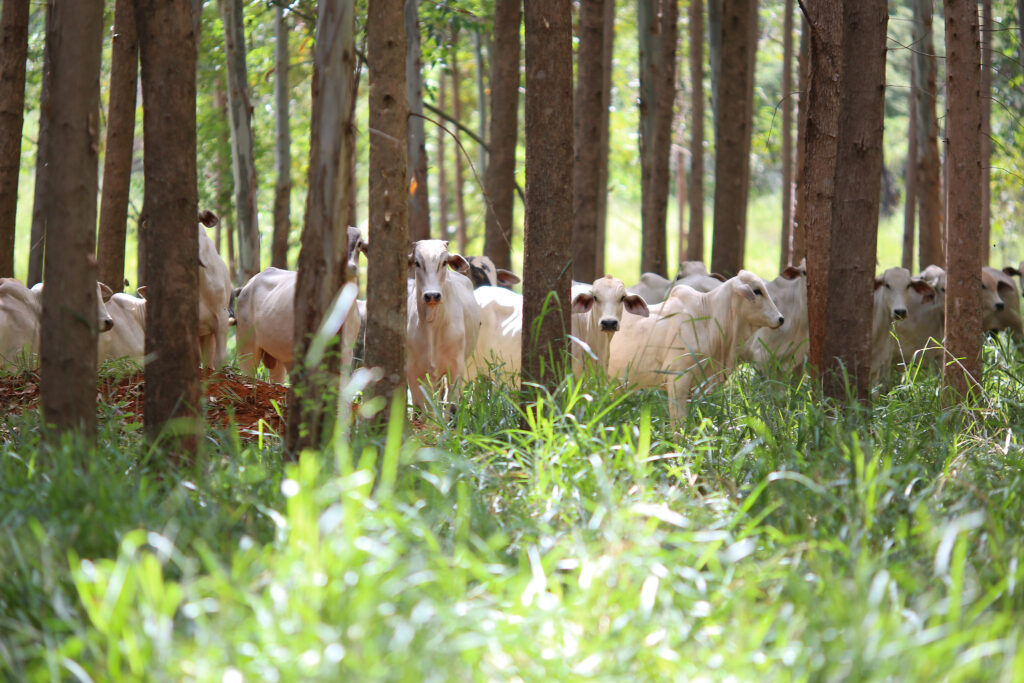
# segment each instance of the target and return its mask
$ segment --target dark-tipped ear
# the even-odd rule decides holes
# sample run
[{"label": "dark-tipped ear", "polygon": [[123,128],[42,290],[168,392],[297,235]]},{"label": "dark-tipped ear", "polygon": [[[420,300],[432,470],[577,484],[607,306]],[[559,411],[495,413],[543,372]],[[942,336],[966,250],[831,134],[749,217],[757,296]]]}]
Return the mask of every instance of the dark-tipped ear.
[{"label": "dark-tipped ear", "polygon": [[500,269],[496,269],[496,277],[498,285],[509,286],[520,283],[521,279],[514,273],[508,270],[498,268]]},{"label": "dark-tipped ear", "polygon": [[737,283],[736,289],[736,293],[742,295],[746,299],[751,302],[755,301],[756,297],[751,287],[747,285],[740,282],[741,283]]},{"label": "dark-tipped ear", "polygon": [[579,293],[573,297],[572,303],[571,312],[575,314],[582,314],[588,312],[592,307],[594,303],[594,297],[592,292],[585,291]]},{"label": "dark-tipped ear", "polygon": [[881,277],[876,277],[874,283],[874,289],[876,290],[884,284],[883,278]]},{"label": "dark-tipped ear", "polygon": [[1010,276],[1021,276],[1021,271],[1016,268],[1012,266],[1007,266],[1002,269],[1004,273]]},{"label": "dark-tipped ear", "polygon": [[413,266],[415,259],[415,253],[414,248],[410,244],[410,249],[408,255],[408,264],[411,268]]},{"label": "dark-tipped ear", "polygon": [[357,247],[358,251],[368,256],[368,246],[369,246],[367,241],[360,240]]},{"label": "dark-tipped ear", "polygon": [[219,222],[218,216],[209,210],[204,210],[199,212],[198,217],[198,221],[207,227],[215,227]]},{"label": "dark-tipped ear", "polygon": [[447,265],[458,273],[466,274],[470,269],[469,262],[462,256],[458,254],[450,254],[447,260]]},{"label": "dark-tipped ear", "polygon": [[911,280],[910,286],[919,294],[922,296],[922,300],[926,303],[934,301],[935,297],[935,290],[930,284],[923,280],[915,278]]},{"label": "dark-tipped ear", "polygon": [[650,313],[648,306],[643,298],[637,294],[627,294],[623,301],[625,310],[629,313],[643,317],[649,317]]},{"label": "dark-tipped ear", "polygon": [[722,282],[726,282],[728,280],[723,275],[716,273],[710,273],[709,276],[718,280]]},{"label": "dark-tipped ear", "polygon": [[140,297],[145,300],[147,298],[146,294],[148,290],[147,286],[140,286],[136,291],[139,297]]},{"label": "dark-tipped ear", "polygon": [[781,276],[785,279],[790,280],[794,280],[799,278],[802,274],[800,269],[796,267],[792,266],[788,266],[782,271]]},{"label": "dark-tipped ear", "polygon": [[112,289],[104,283],[100,282],[98,283],[101,296],[102,300],[104,303],[108,302],[113,295]]}]

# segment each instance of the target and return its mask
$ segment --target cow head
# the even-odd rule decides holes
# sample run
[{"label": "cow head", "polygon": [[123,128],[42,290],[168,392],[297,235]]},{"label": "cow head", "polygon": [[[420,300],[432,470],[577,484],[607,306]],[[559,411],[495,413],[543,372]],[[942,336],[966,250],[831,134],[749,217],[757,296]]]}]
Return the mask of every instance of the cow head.
[{"label": "cow head", "polygon": [[874,308],[884,311],[889,320],[900,320],[907,317],[907,295],[909,291],[913,291],[920,295],[925,303],[934,300],[935,292],[931,285],[921,278],[912,278],[909,271],[905,268],[888,268],[881,276],[876,277],[874,288],[875,292],[874,299]]},{"label": "cow head", "polygon": [[448,241],[438,240],[421,240],[412,244],[409,256],[409,265],[412,270],[412,277],[415,283],[415,291],[417,307],[421,315],[427,322],[431,322],[436,314],[436,310],[443,302],[442,298],[449,267],[459,272],[464,273],[469,270],[469,263],[461,255],[448,253]]},{"label": "cow head", "polygon": [[734,277],[726,281],[725,285],[731,289],[736,303],[733,308],[735,315],[742,316],[742,327],[752,330],[764,327],[776,329],[784,324],[785,318],[774,303],[764,280],[750,271],[742,270]]},{"label": "cow head", "polygon": [[108,331],[112,329],[114,325],[114,321],[104,305],[110,300],[113,295],[113,291],[105,284],[101,282],[97,282],[97,328],[100,333]]},{"label": "cow head", "polygon": [[983,310],[987,313],[1002,311],[1005,307],[1004,299],[1002,295],[1011,289],[1004,286],[1003,292],[1000,292],[1001,279],[997,276],[998,270],[987,268],[982,268],[982,296]]},{"label": "cow head", "polygon": [[505,269],[497,268],[491,259],[486,256],[475,256],[468,259],[469,268],[468,274],[472,281],[474,288],[485,286],[500,286],[508,288],[520,282],[520,278],[512,272]]},{"label": "cow head", "polygon": [[623,310],[644,317],[650,316],[648,306],[641,296],[627,292],[623,282],[617,278],[606,276],[597,280],[587,289],[580,291],[572,298],[572,313],[579,314],[590,312],[595,326],[603,332],[612,333],[618,331]]},{"label": "cow head", "polygon": [[368,243],[364,241],[358,228],[351,226],[347,226],[347,246],[348,258],[346,272],[346,279],[349,281],[356,281],[358,274],[358,261],[360,252],[364,255],[368,253]]}]

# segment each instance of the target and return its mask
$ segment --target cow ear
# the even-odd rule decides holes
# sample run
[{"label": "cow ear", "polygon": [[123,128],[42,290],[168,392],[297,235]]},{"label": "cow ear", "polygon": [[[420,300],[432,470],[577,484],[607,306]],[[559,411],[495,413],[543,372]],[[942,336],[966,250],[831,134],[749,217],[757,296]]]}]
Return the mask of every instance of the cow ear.
[{"label": "cow ear", "polygon": [[521,282],[520,277],[508,270],[498,268],[500,269],[496,269],[496,278],[499,285],[504,286],[510,286]]},{"label": "cow ear", "polygon": [[215,227],[219,222],[218,216],[209,210],[204,210],[198,213],[198,221],[207,227]]},{"label": "cow ear", "polygon": [[728,280],[724,276],[718,273],[710,273],[709,276],[718,280],[722,282],[726,282]]},{"label": "cow ear", "polygon": [[366,241],[360,240],[357,247],[358,251],[368,256],[368,242]]},{"label": "cow ear", "polygon": [[874,283],[874,289],[876,290],[884,284],[883,279],[880,277],[876,277]]},{"label": "cow ear", "polygon": [[801,275],[801,271],[796,267],[792,266],[788,266],[782,271],[781,275],[784,279],[791,280],[798,279]]},{"label": "cow ear", "polygon": [[411,248],[408,255],[408,263],[409,267],[412,267],[414,263],[415,257],[414,252]]},{"label": "cow ear", "polygon": [[102,300],[104,303],[108,302],[113,295],[113,292],[110,287],[100,281],[99,286]]},{"label": "cow ear", "polygon": [[1012,266],[1007,266],[1002,269],[1004,273],[1010,276],[1021,276],[1021,271],[1016,268]]},{"label": "cow ear", "polygon": [[623,301],[625,309],[629,313],[643,317],[649,317],[650,313],[648,306],[642,297],[636,294],[627,294]]},{"label": "cow ear", "polygon": [[586,291],[578,293],[574,298],[573,296],[571,312],[575,314],[582,314],[588,312],[592,308],[594,301],[594,296],[592,292]]},{"label": "cow ear", "polygon": [[736,289],[736,292],[741,295],[749,301],[753,302],[757,298],[753,291],[751,287],[745,284],[739,283]]},{"label": "cow ear", "polygon": [[469,270],[470,266],[467,260],[462,256],[458,254],[450,254],[447,260],[447,265],[454,270],[465,275]]},{"label": "cow ear", "polygon": [[140,286],[136,291],[139,297],[140,297],[145,300],[147,298],[146,294],[148,290],[146,286]]},{"label": "cow ear", "polygon": [[916,279],[911,279],[911,286],[916,292],[922,296],[922,300],[926,303],[932,302],[935,297],[935,291],[933,287],[924,280]]}]

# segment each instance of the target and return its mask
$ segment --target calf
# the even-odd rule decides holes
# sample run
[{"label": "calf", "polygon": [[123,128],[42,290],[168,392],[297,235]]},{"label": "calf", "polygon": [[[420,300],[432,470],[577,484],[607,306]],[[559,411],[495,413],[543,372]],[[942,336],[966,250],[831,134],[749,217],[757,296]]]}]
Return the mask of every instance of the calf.
[{"label": "calf", "polygon": [[106,308],[113,321],[113,329],[107,334],[100,335],[98,339],[97,353],[99,362],[125,357],[130,358],[140,364],[144,363],[145,349],[145,330],[146,306],[145,295],[146,287],[139,287],[139,298],[122,293],[115,293],[106,304]]},{"label": "calf", "polygon": [[871,359],[870,378],[873,383],[886,379],[897,350],[890,328],[894,322],[907,318],[908,312],[907,294],[913,290],[922,296],[934,298],[934,290],[927,282],[918,277],[912,277],[908,269],[894,267],[886,270],[875,279],[871,335]]},{"label": "calf", "polygon": [[[618,330],[624,310],[636,316],[649,317],[649,307],[640,295],[627,292],[621,280],[607,275],[590,285],[575,284],[572,288],[572,335],[590,349],[596,358],[596,363],[602,372],[607,373],[611,339]],[[572,363],[574,375],[578,378],[582,375],[585,353],[580,343],[574,343],[572,349]]]},{"label": "calf", "polygon": [[420,240],[413,244],[408,258],[413,277],[408,294],[406,374],[414,406],[424,405],[423,383],[439,384],[444,379],[448,380],[450,400],[458,395],[460,381],[466,376],[466,362],[474,351],[479,333],[481,317],[480,307],[473,295],[473,283],[462,272],[469,271],[469,264],[461,255],[449,253],[447,240]]},{"label": "calf", "polygon": [[229,270],[202,226],[213,227],[220,221],[212,211],[204,211],[199,214],[198,238],[199,246],[199,339],[201,363],[205,367],[218,367],[224,363],[227,353],[226,347],[229,322],[229,303],[232,293],[232,284]]},{"label": "calf", "polygon": [[521,371],[523,296],[503,287],[483,286],[474,289],[473,294],[480,308],[481,314],[480,331],[475,348],[467,364],[467,379],[472,379],[479,375],[487,375],[492,367],[499,376],[507,376],[517,382]]},{"label": "calf", "polygon": [[776,362],[782,369],[793,370],[801,366],[808,355],[809,345],[806,269],[805,263],[801,263],[799,267],[789,266],[774,280],[767,282],[768,292],[785,319],[784,324],[777,328],[763,327],[757,330],[739,352],[739,359],[763,367]]},{"label": "calf", "polygon": [[475,288],[486,286],[499,286],[508,288],[520,282],[520,278],[509,270],[497,268],[491,259],[486,256],[476,256],[468,258],[468,274]]},{"label": "calf", "polygon": [[737,350],[756,329],[763,327],[779,328],[786,320],[773,302],[764,281],[752,273],[743,271],[710,292],[702,293],[684,285],[674,288],[669,299],[654,310],[649,318],[625,315],[621,331],[612,340],[608,374],[626,378],[632,385],[664,387],[668,394],[669,414],[673,424],[678,426],[686,416],[690,392],[696,382],[702,378],[710,385],[724,380],[735,366]]},{"label": "calf", "polygon": [[982,268],[983,299],[985,306],[985,311],[982,323],[984,331],[998,331],[1009,329],[1015,341],[1020,342],[1024,341],[1024,329],[1021,318],[1019,293],[1013,279],[1009,273],[987,266]]}]

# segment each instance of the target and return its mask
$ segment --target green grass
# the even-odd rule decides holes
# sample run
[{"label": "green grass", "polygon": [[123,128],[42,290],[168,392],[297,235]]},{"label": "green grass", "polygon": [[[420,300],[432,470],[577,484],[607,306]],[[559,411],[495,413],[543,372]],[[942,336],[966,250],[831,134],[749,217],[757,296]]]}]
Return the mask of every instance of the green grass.
[{"label": "green grass", "polygon": [[117,420],[117,406],[104,406],[97,448],[40,446],[35,414],[0,417],[0,529],[0,672],[20,680],[257,680],[572,680],[591,677],[636,680],[736,679],[741,680],[1019,680],[1024,674],[1024,591],[1021,587],[1024,394],[1019,363],[1007,349],[992,345],[983,401],[974,409],[942,407],[935,378],[925,372],[865,406],[845,407],[815,397],[808,380],[764,376],[743,368],[730,383],[696,402],[683,432],[669,430],[664,395],[653,391],[623,393],[599,378],[567,382],[523,414],[503,386],[473,383],[451,422],[434,419],[404,441],[371,438],[360,427],[325,450],[283,463],[276,438],[244,446],[230,432],[211,432],[198,464],[180,470],[143,446],[140,432]]}]

